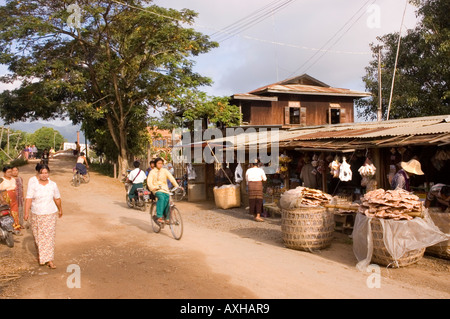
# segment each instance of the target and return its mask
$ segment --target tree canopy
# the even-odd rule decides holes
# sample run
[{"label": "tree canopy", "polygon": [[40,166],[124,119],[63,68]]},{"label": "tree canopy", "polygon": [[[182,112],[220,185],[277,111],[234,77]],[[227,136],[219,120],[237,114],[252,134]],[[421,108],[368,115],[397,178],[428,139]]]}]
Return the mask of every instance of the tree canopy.
[{"label": "tree canopy", "polygon": [[[122,172],[128,167],[127,158],[131,151],[136,148],[147,125],[149,108],[166,107],[172,98],[196,90],[201,86],[210,84],[211,80],[193,71],[194,62],[192,57],[209,51],[218,45],[206,36],[190,28],[197,14],[191,10],[185,9],[179,11],[152,5],[152,0],[96,0],[92,1],[84,0],[73,1],[65,0],[25,0],[17,1],[7,0],[6,5],[0,7],[0,63],[7,64],[11,74],[0,79],[4,82],[22,80],[20,88],[0,94],[0,116],[8,122],[42,118],[68,117],[75,123],[81,122],[89,140],[109,148],[111,155],[116,155]],[[68,10],[69,5],[76,3],[80,7],[81,26],[78,30],[67,23],[71,14]]]},{"label": "tree canopy", "polygon": [[236,126],[240,124],[241,114],[238,107],[229,103],[230,97],[219,97],[209,96],[203,92],[190,92],[189,94],[185,94],[180,97],[174,97],[170,103],[171,107],[164,109],[160,118],[153,118],[153,124],[160,128],[169,129],[173,129],[179,127],[187,128],[194,131],[194,121],[201,120],[204,129],[211,125],[216,126]]},{"label": "tree canopy", "polygon": [[[418,7],[417,14],[421,20],[414,29],[408,30],[406,35],[402,36],[395,79],[392,103],[389,118],[391,119],[449,114],[450,110],[450,20],[449,16],[450,4],[449,0],[416,0],[410,2]],[[367,91],[372,93],[372,98],[357,101],[357,108],[361,116],[367,119],[375,119],[379,102],[378,69],[378,50],[381,46],[382,102],[382,110],[383,118],[386,119],[399,37],[399,33],[391,33],[378,38],[379,43],[372,43],[371,47],[374,58],[366,69],[366,74],[363,78]]]}]

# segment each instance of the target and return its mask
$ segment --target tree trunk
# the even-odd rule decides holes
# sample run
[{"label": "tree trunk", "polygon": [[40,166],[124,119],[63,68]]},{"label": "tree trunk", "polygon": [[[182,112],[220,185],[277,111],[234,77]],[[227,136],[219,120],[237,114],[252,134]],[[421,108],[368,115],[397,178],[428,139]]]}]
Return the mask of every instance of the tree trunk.
[{"label": "tree trunk", "polygon": [[119,179],[127,176],[127,170],[129,167],[128,155],[126,141],[126,133],[122,130],[120,130],[120,137],[119,135],[120,144],[118,160],[119,172]]}]

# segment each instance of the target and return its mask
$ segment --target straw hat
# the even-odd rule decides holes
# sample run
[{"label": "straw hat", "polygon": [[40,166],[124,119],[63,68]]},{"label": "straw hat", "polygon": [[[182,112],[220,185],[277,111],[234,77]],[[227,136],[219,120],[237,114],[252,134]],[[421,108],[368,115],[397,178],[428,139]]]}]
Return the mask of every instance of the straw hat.
[{"label": "straw hat", "polygon": [[420,162],[414,159],[413,159],[408,162],[401,162],[400,164],[401,166],[406,172],[417,175],[424,175],[424,173],[421,169],[421,165]]}]

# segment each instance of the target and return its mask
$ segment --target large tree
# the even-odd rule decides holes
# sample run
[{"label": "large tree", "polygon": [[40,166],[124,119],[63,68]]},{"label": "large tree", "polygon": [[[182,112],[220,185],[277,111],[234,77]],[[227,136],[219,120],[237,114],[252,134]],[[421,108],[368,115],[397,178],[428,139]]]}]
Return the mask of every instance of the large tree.
[{"label": "large tree", "polygon": [[[390,119],[450,114],[450,19],[449,15],[450,9],[450,0],[416,0],[410,2],[418,7],[417,13],[419,21],[416,27],[407,31],[406,35],[401,37],[397,69],[395,77],[393,96],[389,115]],[[357,101],[358,113],[367,119],[372,119],[376,117],[379,103],[378,60],[378,51],[381,47],[382,99],[382,110],[383,118],[386,119],[387,115],[396,55],[399,37],[399,33],[391,33],[378,38],[379,43],[371,43],[374,58],[366,69],[366,74],[363,78],[368,92],[372,93],[372,98]]]},{"label": "large tree", "polygon": [[[193,71],[193,56],[204,53],[218,45],[206,36],[190,28],[197,14],[187,8],[180,11],[160,7],[151,4],[152,0],[77,0],[27,0],[9,1],[0,8],[0,63],[7,64],[11,74],[2,78],[2,82],[22,80],[21,88],[11,91],[6,91],[0,95],[0,116],[8,122],[42,118],[47,119],[67,116],[75,123],[82,123],[90,139],[94,139],[99,132],[107,135],[99,137],[102,142],[109,141],[114,150],[111,154],[117,154],[120,170],[123,174],[128,165],[127,159],[131,149],[135,146],[138,134],[146,129],[149,108],[164,107],[174,94],[195,90],[211,81]],[[67,11],[71,4],[77,4],[81,10],[81,28],[76,28],[68,23],[76,12]]]},{"label": "large tree", "polygon": [[161,128],[170,130],[181,127],[190,129],[192,132],[194,129],[194,122],[199,119],[202,123],[202,128],[205,129],[212,125],[218,127],[236,126],[240,124],[241,120],[241,114],[238,106],[229,104],[230,98],[228,97],[209,96],[203,92],[187,92],[174,97],[170,101],[170,107],[163,109],[159,118],[153,118],[153,124]]}]

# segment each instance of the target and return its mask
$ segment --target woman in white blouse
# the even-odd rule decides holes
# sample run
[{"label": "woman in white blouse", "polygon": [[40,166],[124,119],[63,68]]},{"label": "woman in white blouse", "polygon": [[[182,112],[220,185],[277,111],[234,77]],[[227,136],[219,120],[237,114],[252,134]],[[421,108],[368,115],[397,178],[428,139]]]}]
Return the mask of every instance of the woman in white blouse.
[{"label": "woman in white blouse", "polygon": [[56,223],[57,217],[62,218],[62,211],[61,200],[59,190],[55,182],[49,180],[49,167],[46,165],[42,165],[38,172],[38,182],[29,184],[28,186],[25,205],[24,219],[28,220],[31,211],[31,221],[33,234],[38,251],[38,260],[41,265],[46,265],[52,269],[56,268],[53,262],[54,258],[55,238]]}]

